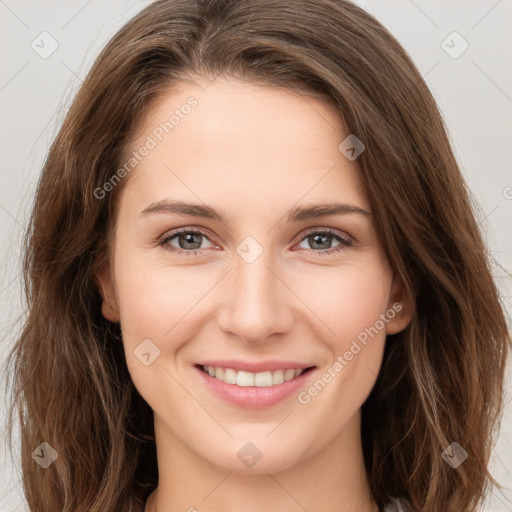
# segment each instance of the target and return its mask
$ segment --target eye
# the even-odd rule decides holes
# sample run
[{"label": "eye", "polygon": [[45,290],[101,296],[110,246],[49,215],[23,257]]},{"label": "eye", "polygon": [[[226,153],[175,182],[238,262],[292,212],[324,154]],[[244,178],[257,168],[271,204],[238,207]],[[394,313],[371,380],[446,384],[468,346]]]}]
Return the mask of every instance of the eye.
[{"label": "eye", "polygon": [[[203,249],[202,244],[204,240],[208,240],[208,235],[200,229],[181,229],[167,234],[160,241],[158,245],[169,251],[189,256],[198,254]],[[301,244],[304,241],[309,244],[314,254],[332,254],[354,244],[349,237],[338,232],[329,229],[317,230],[310,230],[301,240]],[[329,247],[334,239],[339,244],[333,249]],[[171,243],[176,242],[177,246]]]},{"label": "eye", "polygon": [[[203,239],[208,239],[206,233],[197,229],[193,230],[187,229],[183,229],[166,235],[158,244],[167,250],[188,255],[195,255],[203,248],[202,245]],[[174,240],[178,243],[178,247],[169,243]]]},{"label": "eye", "polygon": [[[335,231],[328,229],[322,230],[314,230],[307,233],[305,237],[302,238],[301,243],[305,241],[314,249],[320,249],[312,251],[317,254],[325,254],[323,253],[331,254],[339,251],[353,244],[353,241],[347,236]],[[337,241],[338,244],[332,251],[328,246],[332,244],[333,239]]]}]

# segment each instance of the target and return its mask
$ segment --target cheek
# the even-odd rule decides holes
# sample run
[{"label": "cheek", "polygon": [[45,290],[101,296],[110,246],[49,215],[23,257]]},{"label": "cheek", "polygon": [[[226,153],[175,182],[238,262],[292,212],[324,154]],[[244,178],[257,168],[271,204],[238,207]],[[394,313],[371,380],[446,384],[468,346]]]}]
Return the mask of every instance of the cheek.
[{"label": "cheek", "polygon": [[386,266],[379,261],[373,264],[342,266],[322,271],[322,273],[311,274],[307,280],[299,279],[294,289],[317,319],[316,322],[324,325],[322,339],[331,340],[333,345],[338,345],[341,350],[346,343],[355,338],[366,329],[374,325],[381,314],[385,313],[388,303],[391,284],[391,275]]},{"label": "cheek", "polygon": [[181,348],[194,338],[200,325],[196,320],[208,305],[208,291],[212,289],[218,279],[218,275],[211,269],[189,266],[173,266],[160,258],[156,261],[132,251],[130,255],[116,262],[116,285],[123,339],[128,367],[135,383],[141,370],[146,378],[152,378],[146,368],[137,358],[138,347],[145,340],[151,340],[151,343],[146,342],[159,355],[151,365],[151,370],[163,366],[163,360],[169,362],[176,358]]},{"label": "cheek", "polygon": [[[379,372],[386,341],[386,325],[381,319],[381,315],[386,315],[391,284],[391,274],[384,263],[372,265],[340,268],[331,275],[330,286],[321,292],[316,288],[308,293],[310,302],[329,330],[322,326],[316,337],[317,341],[322,344],[326,354],[324,370],[309,388],[305,388],[298,397],[298,401],[310,415],[313,429],[322,430],[326,440],[336,436],[341,424],[345,425],[349,419],[362,405],[372,390]],[[325,408],[329,409],[329,421],[327,427],[324,415]]]},{"label": "cheek", "polygon": [[[322,410],[325,404],[340,404],[331,411],[333,424],[332,436],[338,427],[346,422],[364,402],[374,385],[380,368],[386,340],[386,326],[379,315],[386,314],[392,279],[391,272],[383,261],[377,260],[371,263],[338,267],[330,272],[325,286],[303,286],[304,301],[321,320],[315,320],[319,328],[314,335],[318,345],[327,356],[324,360],[324,373],[319,375],[319,380],[299,396],[299,403],[310,405],[309,411]],[[317,428],[323,428],[320,420]],[[316,283],[323,282],[317,279]]]},{"label": "cheek", "polygon": [[202,286],[197,275],[174,269],[140,265],[136,271],[132,269],[123,274],[129,277],[118,283],[119,301],[121,320],[128,331],[135,332],[145,336],[153,336],[160,339],[178,323],[201,297]]},{"label": "cheek", "polygon": [[123,341],[127,366],[134,385],[153,410],[161,410],[163,404],[181,403],[186,397],[179,386],[175,385],[174,377],[180,381],[174,361],[182,348],[193,338],[197,329],[197,322],[191,321],[200,309],[200,298],[205,295],[207,285],[198,273],[191,270],[187,271],[182,268],[151,264],[146,261],[126,258],[117,268],[116,281]]},{"label": "cheek", "polygon": [[121,323],[126,332],[138,337],[142,336],[155,339],[172,338],[173,331],[188,319],[189,314],[194,314],[193,307],[201,300],[213,281],[212,271],[201,270],[201,266],[195,266],[184,263],[180,265],[167,258],[163,248],[137,248],[133,246],[135,235],[122,226],[118,230],[117,252],[121,256],[115,260],[115,274]]}]

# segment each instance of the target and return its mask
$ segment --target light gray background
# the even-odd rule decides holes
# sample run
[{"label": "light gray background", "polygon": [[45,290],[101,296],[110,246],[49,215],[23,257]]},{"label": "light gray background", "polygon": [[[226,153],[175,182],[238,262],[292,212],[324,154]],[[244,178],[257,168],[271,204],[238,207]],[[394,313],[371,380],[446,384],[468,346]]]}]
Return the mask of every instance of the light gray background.
[{"label": "light gray background", "polygon": [[[510,320],[512,279],[512,175],[511,171],[512,121],[512,0],[449,1],[403,0],[360,0],[359,4],[379,19],[395,36],[408,51],[433,92],[445,119],[456,155],[470,187],[480,204],[479,218],[495,261],[495,274]],[[20,0],[0,0],[0,180],[0,364],[4,360],[23,318],[20,271],[20,241],[44,157],[76,90],[99,51],[121,25],[150,2],[146,0],[56,0],[52,1]],[[512,509],[512,407],[511,372],[509,367],[507,404],[500,434],[490,468],[494,475],[508,489],[494,492],[483,508],[485,512],[508,512]],[[19,470],[13,465],[5,443],[4,426],[5,401],[2,394],[0,400],[1,441],[0,448],[0,512],[24,511]],[[54,53],[44,59],[31,47],[32,41],[47,50],[51,48],[49,36],[39,36],[46,30],[59,45]],[[452,35],[456,30],[470,46],[459,57],[452,58],[462,47],[463,41]]]}]

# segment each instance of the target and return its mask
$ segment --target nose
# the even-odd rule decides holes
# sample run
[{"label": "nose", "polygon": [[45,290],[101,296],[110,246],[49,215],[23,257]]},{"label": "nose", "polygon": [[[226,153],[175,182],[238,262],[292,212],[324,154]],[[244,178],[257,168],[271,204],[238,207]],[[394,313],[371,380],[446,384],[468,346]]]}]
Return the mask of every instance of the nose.
[{"label": "nose", "polygon": [[277,334],[282,335],[290,331],[293,325],[294,317],[293,303],[297,300],[287,284],[282,271],[282,267],[278,266],[269,249],[264,251],[253,261],[235,254],[234,259],[234,267],[224,281],[224,285],[217,316],[218,327],[227,335],[249,344],[259,344],[274,341]]}]

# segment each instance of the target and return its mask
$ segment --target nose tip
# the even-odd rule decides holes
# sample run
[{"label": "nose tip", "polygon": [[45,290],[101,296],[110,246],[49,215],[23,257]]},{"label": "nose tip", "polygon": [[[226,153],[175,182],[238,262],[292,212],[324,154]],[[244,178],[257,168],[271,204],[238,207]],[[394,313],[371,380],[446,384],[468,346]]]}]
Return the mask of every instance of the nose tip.
[{"label": "nose tip", "polygon": [[241,252],[240,258],[235,263],[232,274],[228,279],[226,293],[223,304],[218,313],[218,324],[222,330],[248,342],[260,342],[276,334],[283,334],[290,329],[293,323],[293,315],[288,302],[290,294],[280,277],[269,255],[265,255],[263,248],[253,237],[248,237],[237,247],[237,252]]}]

